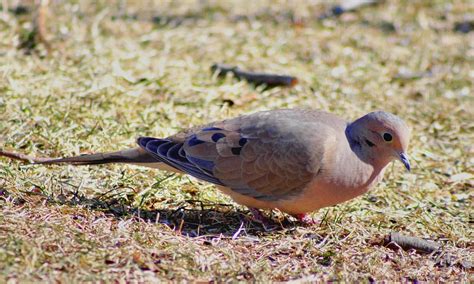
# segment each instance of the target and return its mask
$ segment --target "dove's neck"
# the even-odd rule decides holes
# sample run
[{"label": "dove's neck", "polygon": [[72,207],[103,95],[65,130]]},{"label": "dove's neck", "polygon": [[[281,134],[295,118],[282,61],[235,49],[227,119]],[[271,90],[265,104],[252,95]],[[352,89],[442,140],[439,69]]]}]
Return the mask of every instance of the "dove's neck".
[{"label": "dove's neck", "polygon": [[342,147],[349,147],[348,151],[342,151],[344,157],[340,157],[343,167],[346,167],[348,172],[352,173],[350,176],[352,177],[350,181],[353,186],[362,190],[366,190],[379,181],[383,174],[385,168],[390,161],[390,159],[385,159],[379,152],[378,154],[375,146],[369,146],[365,141],[363,127],[355,123],[353,123],[348,125],[345,132],[347,140]]},{"label": "dove's neck", "polygon": [[388,155],[384,155],[384,151],[378,148],[378,146],[371,143],[367,140],[366,135],[367,129],[364,125],[363,121],[357,119],[356,121],[347,125],[345,133],[348,142],[351,150],[356,156],[359,161],[373,166],[375,170],[381,171],[384,168],[390,163],[393,157]]}]

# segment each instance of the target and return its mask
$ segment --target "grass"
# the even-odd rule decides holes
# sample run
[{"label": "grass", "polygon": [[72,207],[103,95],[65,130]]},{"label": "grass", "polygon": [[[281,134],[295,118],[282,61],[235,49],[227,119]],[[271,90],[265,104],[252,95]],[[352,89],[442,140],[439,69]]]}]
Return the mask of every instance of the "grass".
[{"label": "grass", "polygon": [[[249,212],[221,194],[211,185],[183,176],[124,165],[93,167],[30,166],[0,158],[0,282],[61,282],[108,281],[151,282],[156,280],[231,281],[341,280],[352,281],[473,281],[474,119],[473,87],[474,46],[473,33],[463,34],[452,31],[455,23],[473,15],[474,5],[469,1],[392,1],[321,21],[317,18],[329,5],[301,1],[189,1],[185,4],[169,1],[143,1],[139,4],[102,1],[68,1],[51,3],[47,28],[52,50],[48,52],[41,42],[28,52],[18,48],[31,31],[32,12],[22,15],[3,13],[0,26],[0,144],[2,148],[39,156],[69,156],[81,153],[116,150],[132,146],[136,137],[148,135],[162,137],[190,126],[260,110],[294,107],[308,107],[330,111],[352,120],[372,110],[381,109],[395,113],[407,121],[413,131],[410,151],[414,171],[407,173],[399,162],[389,167],[382,182],[367,194],[349,202],[315,212],[313,216],[323,220],[320,226],[300,227],[277,211],[270,214],[282,223],[281,228],[268,232],[247,219]],[[243,68],[296,75],[300,83],[294,88],[263,89],[231,78],[218,79],[208,69],[215,62],[234,64]],[[443,251],[433,254],[419,254],[412,251],[395,251],[381,245],[381,239],[391,231],[433,240],[443,244]]]}]

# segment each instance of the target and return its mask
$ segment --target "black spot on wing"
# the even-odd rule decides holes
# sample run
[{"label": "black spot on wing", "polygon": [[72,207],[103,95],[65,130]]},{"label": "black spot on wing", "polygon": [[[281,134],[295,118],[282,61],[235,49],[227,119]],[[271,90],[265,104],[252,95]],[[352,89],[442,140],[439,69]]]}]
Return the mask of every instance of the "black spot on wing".
[{"label": "black spot on wing", "polygon": [[238,141],[239,145],[239,146],[243,147],[247,142],[248,141],[247,138],[240,138],[239,143]]},{"label": "black spot on wing", "polygon": [[231,150],[232,154],[236,155],[240,155],[242,148],[240,147],[235,147],[231,148]]},{"label": "black spot on wing", "polygon": [[195,136],[197,135],[193,135],[187,142],[188,144],[188,146],[194,146],[205,143],[205,141],[200,140]]},{"label": "black spot on wing", "polygon": [[225,134],[221,133],[216,133],[214,134],[213,134],[211,138],[213,142],[218,142],[218,140],[225,137]]}]

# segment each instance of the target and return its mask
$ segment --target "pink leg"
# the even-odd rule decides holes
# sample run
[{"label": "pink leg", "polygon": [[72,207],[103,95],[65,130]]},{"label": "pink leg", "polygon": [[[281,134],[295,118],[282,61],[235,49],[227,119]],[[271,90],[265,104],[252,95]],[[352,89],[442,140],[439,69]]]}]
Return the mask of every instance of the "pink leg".
[{"label": "pink leg", "polygon": [[291,215],[294,217],[300,222],[306,225],[314,225],[319,224],[319,221],[316,220],[304,213],[300,213],[300,214]]}]

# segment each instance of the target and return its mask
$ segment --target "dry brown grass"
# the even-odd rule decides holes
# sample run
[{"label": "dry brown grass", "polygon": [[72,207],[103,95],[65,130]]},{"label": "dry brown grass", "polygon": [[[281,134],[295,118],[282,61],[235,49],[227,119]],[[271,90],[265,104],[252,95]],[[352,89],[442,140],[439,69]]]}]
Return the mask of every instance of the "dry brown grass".
[{"label": "dry brown grass", "polygon": [[[334,19],[316,20],[326,5],[304,1],[189,1],[178,4],[162,1],[143,1],[125,6],[105,1],[73,1],[50,4],[51,19],[47,24],[52,54],[40,43],[28,54],[18,46],[31,30],[29,15],[15,16],[10,12],[0,19],[0,146],[39,156],[68,156],[90,151],[109,151],[131,146],[139,135],[165,136],[189,126],[259,110],[301,106],[327,110],[351,119],[376,108],[391,111],[403,117],[414,129],[410,152],[414,170],[407,174],[398,163],[390,167],[383,182],[364,196],[349,202],[313,213],[324,222],[319,226],[299,227],[276,212],[272,216],[283,223],[280,228],[267,232],[247,218],[248,212],[219,193],[211,186],[186,177],[129,166],[116,165],[97,167],[59,167],[27,166],[1,158],[0,171],[0,282],[73,281],[114,280],[148,282],[158,279],[218,281],[245,280],[313,280],[473,281],[472,269],[465,268],[473,261],[473,224],[474,112],[473,93],[474,35],[452,32],[454,23],[474,14],[472,1],[391,1]],[[215,62],[224,62],[244,68],[296,75],[301,83],[293,89],[265,89],[229,78],[222,80],[212,76],[208,68]],[[392,250],[380,245],[381,238],[391,231],[433,240],[443,244],[442,252],[432,255]],[[410,72],[420,72],[420,76],[406,79]]]}]

